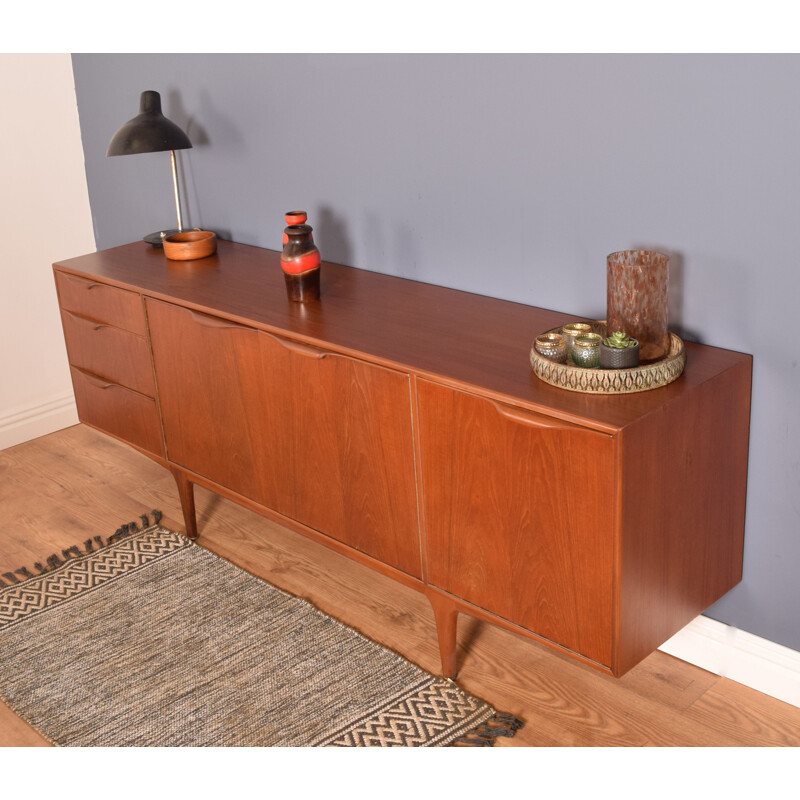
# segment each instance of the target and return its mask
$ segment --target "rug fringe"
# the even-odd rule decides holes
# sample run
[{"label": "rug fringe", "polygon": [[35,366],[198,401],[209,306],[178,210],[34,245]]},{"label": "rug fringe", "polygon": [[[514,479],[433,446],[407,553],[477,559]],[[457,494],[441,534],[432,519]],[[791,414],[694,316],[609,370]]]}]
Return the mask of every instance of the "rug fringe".
[{"label": "rug fringe", "polygon": [[475,728],[451,742],[449,746],[494,746],[497,737],[513,737],[518,729],[524,728],[524,722],[510,714],[495,712],[494,715]]},{"label": "rug fringe", "polygon": [[[10,572],[2,573],[0,580],[0,589],[19,583],[52,571],[63,565],[66,561],[83,556],[114,542],[158,524],[163,515],[160,510],[151,510],[153,521],[151,525],[149,514],[140,514],[141,528],[136,521],[122,525],[104,542],[102,536],[96,536],[84,542],[83,551],[77,546],[72,546],[61,551],[60,555],[54,554],[47,558],[45,563],[35,562],[34,567],[38,574],[33,573],[26,567],[22,567]],[[16,576],[22,576],[22,580]]]}]

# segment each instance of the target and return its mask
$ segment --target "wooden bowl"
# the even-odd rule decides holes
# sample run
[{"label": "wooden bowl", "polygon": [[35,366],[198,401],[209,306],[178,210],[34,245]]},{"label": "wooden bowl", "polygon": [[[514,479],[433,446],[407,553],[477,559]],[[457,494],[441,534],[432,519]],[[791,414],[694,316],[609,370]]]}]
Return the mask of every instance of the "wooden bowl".
[{"label": "wooden bowl", "polygon": [[166,257],[171,260],[191,260],[203,258],[215,254],[217,247],[217,238],[214,232],[199,230],[192,230],[178,233],[165,237],[163,241],[163,248]]}]

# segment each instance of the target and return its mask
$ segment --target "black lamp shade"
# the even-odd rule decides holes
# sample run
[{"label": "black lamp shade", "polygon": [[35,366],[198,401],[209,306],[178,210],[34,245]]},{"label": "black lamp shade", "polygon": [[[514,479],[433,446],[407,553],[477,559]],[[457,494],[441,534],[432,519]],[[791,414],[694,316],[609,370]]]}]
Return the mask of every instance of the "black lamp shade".
[{"label": "black lamp shade", "polygon": [[116,156],[193,148],[187,135],[181,129],[162,114],[160,93],[148,89],[141,94],[139,114],[121,127],[113,136],[107,150],[107,156]]}]

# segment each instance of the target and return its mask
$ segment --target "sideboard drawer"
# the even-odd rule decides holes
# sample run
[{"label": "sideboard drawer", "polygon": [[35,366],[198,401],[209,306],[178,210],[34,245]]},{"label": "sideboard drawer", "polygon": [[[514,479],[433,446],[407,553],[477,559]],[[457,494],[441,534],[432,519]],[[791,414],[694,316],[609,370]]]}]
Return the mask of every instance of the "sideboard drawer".
[{"label": "sideboard drawer", "polygon": [[155,396],[155,386],[147,338],[104,323],[99,323],[63,310],[61,314],[70,364],[151,397]]},{"label": "sideboard drawer", "polygon": [[61,308],[96,321],[112,325],[142,336],[146,335],[146,324],[141,296],[135,293],[97,282],[55,271],[55,277]]},{"label": "sideboard drawer", "polygon": [[164,453],[159,416],[154,399],[120,385],[87,373],[72,366],[71,371],[79,417],[81,421],[161,457]]}]

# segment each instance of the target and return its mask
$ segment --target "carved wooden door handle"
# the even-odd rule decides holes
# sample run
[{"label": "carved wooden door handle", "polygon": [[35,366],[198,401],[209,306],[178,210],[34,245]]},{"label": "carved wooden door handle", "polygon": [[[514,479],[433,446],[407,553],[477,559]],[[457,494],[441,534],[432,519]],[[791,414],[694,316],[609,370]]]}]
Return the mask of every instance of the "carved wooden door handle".
[{"label": "carved wooden door handle", "polygon": [[200,312],[187,310],[192,320],[205,327],[223,329],[233,329],[248,332],[253,332],[256,330],[238,323],[226,320]]},{"label": "carved wooden door handle", "polygon": [[489,401],[495,408],[499,414],[511,420],[533,427],[551,430],[582,430],[588,433],[595,432],[590,429],[552,417],[539,414],[535,412],[508,406],[504,404],[494,401]]},{"label": "carved wooden door handle", "polygon": [[323,359],[333,354],[328,351],[322,349],[308,344],[277,336],[266,332],[261,332],[266,336],[275,341],[285,348],[298,354],[307,357],[319,359]]}]

